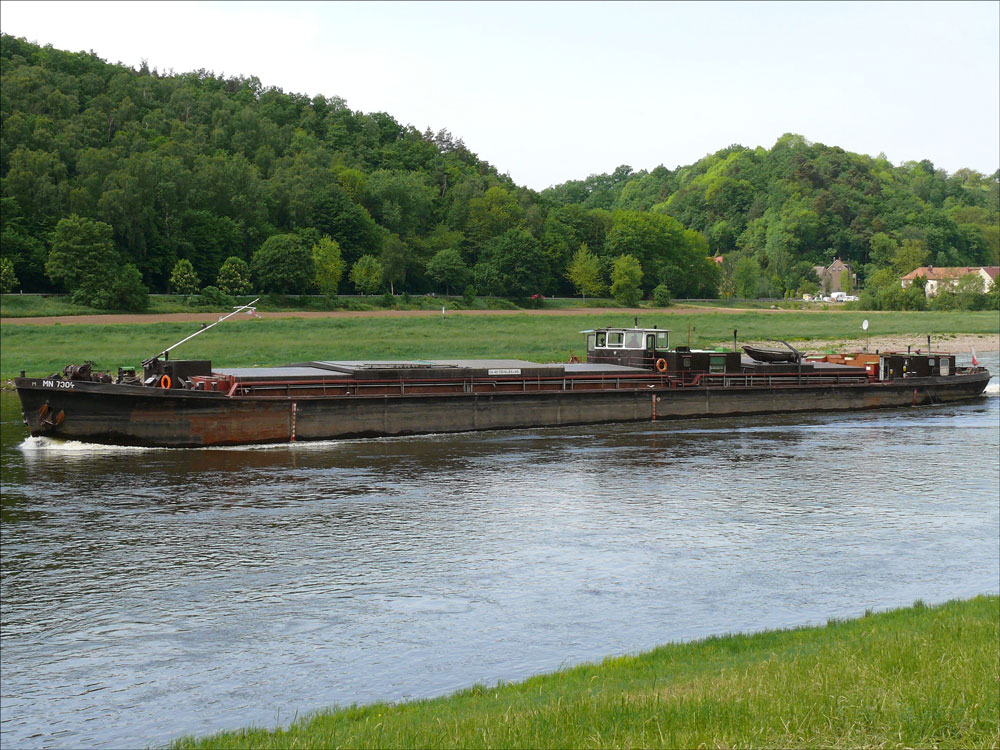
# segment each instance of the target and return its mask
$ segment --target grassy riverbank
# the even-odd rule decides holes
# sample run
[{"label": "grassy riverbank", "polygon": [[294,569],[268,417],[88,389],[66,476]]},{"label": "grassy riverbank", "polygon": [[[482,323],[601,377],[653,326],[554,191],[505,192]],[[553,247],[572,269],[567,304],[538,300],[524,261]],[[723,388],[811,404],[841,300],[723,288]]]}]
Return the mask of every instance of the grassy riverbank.
[{"label": "grassy riverbank", "polygon": [[[566,361],[571,351],[582,356],[586,344],[580,330],[605,325],[632,326],[632,313],[475,314],[455,312],[446,316],[256,319],[235,318],[185,344],[173,356],[210,359],[218,366],[272,365],[315,359],[468,358],[472,357],[519,358],[543,362]],[[1000,322],[995,312],[935,312],[889,313],[761,311],[722,312],[702,310],[659,314],[651,310],[639,323],[673,329],[672,343],[706,347],[731,340],[733,329],[738,329],[741,341],[778,338],[790,341],[844,339],[863,345],[861,321],[871,320],[870,334],[911,340],[915,347],[925,346],[928,333],[944,348],[950,334],[998,334]],[[198,323],[147,323],[29,325],[6,323],[0,326],[0,377],[7,380],[22,370],[33,376],[49,375],[67,364],[92,360],[98,369],[116,371],[120,365],[133,366],[198,329]]]},{"label": "grassy riverbank", "polygon": [[475,687],[449,697],[393,705],[381,704],[328,711],[303,719],[282,730],[245,729],[200,739],[186,738],[174,742],[174,748],[466,748],[477,747],[552,748],[659,747],[678,748],[746,746],[784,748],[813,747],[929,747],[996,748],[1000,722],[1000,652],[1000,597],[984,596],[934,607],[921,605],[810,628],[711,638],[693,643],[668,645],[642,655],[610,659],[498,687]]},{"label": "grassy riverbank", "polygon": [[[580,330],[603,325],[633,325],[631,313],[477,315],[457,312],[446,315],[397,317],[303,318],[255,320],[235,318],[183,345],[173,356],[188,359],[210,359],[218,366],[274,365],[313,359],[399,359],[492,357],[528,359],[540,362],[565,362],[571,352],[582,356],[585,344]],[[947,348],[947,337],[956,333],[997,334],[1000,320],[993,312],[827,313],[756,311],[720,312],[704,310],[657,315],[652,312],[639,323],[673,329],[671,343],[710,346],[732,340],[733,329],[739,329],[741,341],[779,338],[790,341],[844,339],[863,345],[861,320],[871,320],[871,334],[911,340],[915,347],[926,346],[926,335],[931,333],[942,347]],[[11,378],[21,370],[37,377],[59,371],[67,364],[92,360],[98,369],[116,371],[119,366],[132,366],[199,329],[197,323],[149,323],[18,325],[9,322],[0,326],[0,378]]]}]

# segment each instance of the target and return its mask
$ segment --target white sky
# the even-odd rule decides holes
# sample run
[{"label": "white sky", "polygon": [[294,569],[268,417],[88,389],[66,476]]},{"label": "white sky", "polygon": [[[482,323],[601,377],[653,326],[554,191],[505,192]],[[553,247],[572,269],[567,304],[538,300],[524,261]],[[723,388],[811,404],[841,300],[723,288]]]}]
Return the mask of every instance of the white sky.
[{"label": "white sky", "polygon": [[403,124],[447,130],[518,183],[536,189],[629,165],[638,170],[685,165],[732,143],[770,148],[782,133],[795,132],[813,141],[871,155],[884,152],[894,164],[926,158],[950,172],[966,166],[990,174],[1000,167],[1000,2],[783,3],[421,2],[36,2],[0,1],[1,31],[66,50],[91,50],[105,60],[137,67],[143,58],[162,72],[204,69],[227,75],[259,76],[263,84],[294,92],[343,97],[353,110],[387,112]]}]

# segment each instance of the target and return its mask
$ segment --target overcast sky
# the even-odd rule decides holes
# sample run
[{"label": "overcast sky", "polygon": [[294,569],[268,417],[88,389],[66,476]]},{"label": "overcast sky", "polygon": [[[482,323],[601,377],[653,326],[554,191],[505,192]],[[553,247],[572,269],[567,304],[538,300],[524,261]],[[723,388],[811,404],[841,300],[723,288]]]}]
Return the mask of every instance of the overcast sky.
[{"label": "overcast sky", "polygon": [[733,143],[770,148],[783,133],[796,132],[813,141],[875,156],[882,151],[894,164],[926,158],[950,172],[966,166],[988,174],[1000,168],[1000,2],[789,3],[397,2],[34,2],[0,1],[0,29],[5,33],[70,51],[91,50],[103,59],[137,67],[143,59],[162,72],[204,69],[227,75],[258,76],[264,85],[312,95],[341,96],[353,110],[387,112],[404,124],[447,130],[518,183],[536,189],[629,165],[636,170],[685,165]]}]

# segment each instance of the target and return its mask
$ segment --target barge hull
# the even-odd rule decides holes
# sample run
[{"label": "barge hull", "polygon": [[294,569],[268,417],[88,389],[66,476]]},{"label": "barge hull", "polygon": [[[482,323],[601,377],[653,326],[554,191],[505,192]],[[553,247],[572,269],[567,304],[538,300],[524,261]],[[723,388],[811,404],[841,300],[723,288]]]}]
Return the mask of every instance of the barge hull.
[{"label": "barge hull", "polygon": [[45,387],[37,379],[15,378],[25,420],[32,435],[93,442],[163,447],[193,447],[503,429],[548,427],[685,418],[876,409],[920,405],[972,399],[983,393],[990,377],[986,372],[960,376],[908,378],[889,382],[844,385],[764,387],[748,386],[614,389],[610,390],[430,394],[327,396],[252,398],[215,393],[155,389],[133,386],[77,382],[70,388]]}]

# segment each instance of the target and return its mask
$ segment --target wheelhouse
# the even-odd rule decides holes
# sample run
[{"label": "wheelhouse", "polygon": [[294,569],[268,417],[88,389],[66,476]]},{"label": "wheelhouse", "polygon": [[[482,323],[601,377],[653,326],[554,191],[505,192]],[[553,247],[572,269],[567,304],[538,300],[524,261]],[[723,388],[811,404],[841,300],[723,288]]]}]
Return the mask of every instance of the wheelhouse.
[{"label": "wheelhouse", "polygon": [[594,364],[611,364],[652,369],[657,359],[669,349],[669,330],[655,328],[625,328],[609,327],[582,332],[587,335],[587,362]]}]

